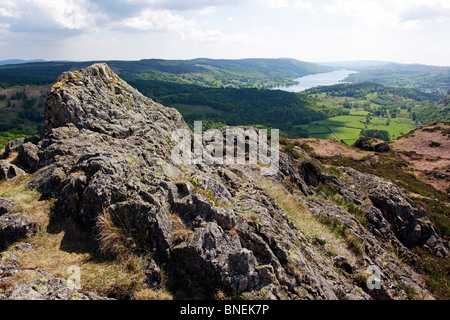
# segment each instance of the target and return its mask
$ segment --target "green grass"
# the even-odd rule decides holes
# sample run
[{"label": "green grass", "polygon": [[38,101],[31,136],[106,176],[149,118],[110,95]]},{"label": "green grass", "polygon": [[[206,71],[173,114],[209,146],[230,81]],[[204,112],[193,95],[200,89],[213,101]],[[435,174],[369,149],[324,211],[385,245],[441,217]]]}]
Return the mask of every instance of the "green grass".
[{"label": "green grass", "polygon": [[19,138],[28,138],[36,135],[37,137],[37,129],[31,128],[25,128],[21,131],[16,130],[12,130],[7,132],[0,132],[0,150],[4,148],[9,141]]},{"label": "green grass", "polygon": [[[318,121],[313,122],[309,124],[297,126],[300,128],[307,130],[314,138],[343,140],[345,143],[350,144],[354,143],[358,138],[359,140],[360,131],[366,127],[365,121],[367,112],[359,109],[352,110],[353,115],[339,116]],[[406,118],[394,118],[390,119],[390,124],[386,126],[387,118],[379,117],[372,117],[369,124],[367,125],[367,129],[385,130],[389,132],[391,139],[395,139],[413,130],[418,126],[410,119]]]},{"label": "green grass", "polygon": [[350,111],[350,115],[359,116],[365,116],[370,113],[369,112],[361,109],[351,109]]},{"label": "green grass", "polygon": [[329,128],[331,129],[333,133],[337,136],[339,140],[348,140],[357,139],[359,136],[361,130],[359,129],[352,128],[346,127],[340,127],[330,126]]}]

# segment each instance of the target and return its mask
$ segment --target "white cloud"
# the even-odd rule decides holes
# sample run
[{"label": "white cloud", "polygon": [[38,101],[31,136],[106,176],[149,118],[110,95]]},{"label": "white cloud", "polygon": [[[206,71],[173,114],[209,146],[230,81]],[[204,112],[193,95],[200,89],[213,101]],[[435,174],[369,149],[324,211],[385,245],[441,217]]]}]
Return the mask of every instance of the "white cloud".
[{"label": "white cloud", "polygon": [[31,0],[28,1],[32,8],[40,11],[62,28],[73,30],[81,30],[95,25],[96,16],[89,10],[90,4],[88,0],[82,0],[78,1],[70,0]]},{"label": "white cloud", "polygon": [[96,24],[97,19],[101,18],[102,14],[95,10],[89,0],[18,0],[13,3],[9,1],[2,2],[0,6],[0,14],[9,24],[12,31],[36,33],[45,31],[48,32],[57,32],[60,30],[74,30],[78,31],[85,30],[91,30]]},{"label": "white cloud", "polygon": [[312,12],[316,12],[314,5],[311,2],[303,0],[298,0],[294,2],[293,5],[294,8],[299,8],[308,11]]},{"label": "white cloud", "polygon": [[400,0],[396,5],[399,16],[402,21],[433,21],[440,22],[444,20],[450,19],[450,2],[446,0],[429,0],[425,1],[421,0],[413,0],[408,1]]},{"label": "white cloud", "polygon": [[15,1],[11,0],[5,0],[0,3],[0,17],[5,17],[9,18],[13,17],[17,17],[17,7]]},{"label": "white cloud", "polygon": [[191,29],[181,32],[182,40],[189,42],[201,43],[216,42],[224,42],[228,43],[237,42],[247,42],[255,40],[247,36],[239,33],[235,34],[228,34],[223,32],[219,30],[203,30],[196,28],[191,28]]},{"label": "white cloud", "polygon": [[228,5],[226,6],[234,5],[238,5],[248,1],[246,0],[138,0],[142,2],[146,2],[154,8],[180,11],[185,10],[190,10],[201,9],[210,7],[215,6],[213,7]]},{"label": "white cloud", "polygon": [[282,8],[290,6],[287,0],[264,0],[265,4],[270,8]]},{"label": "white cloud", "polygon": [[203,9],[199,12],[199,14],[204,15],[208,15],[216,12],[217,11],[217,7],[213,6],[208,6],[210,7],[207,7]]},{"label": "white cloud", "polygon": [[325,13],[333,15],[346,15],[354,18],[364,23],[368,26],[374,28],[393,27],[399,25],[399,18],[390,10],[378,2],[372,1],[350,0],[334,0],[329,4],[325,4],[323,7]]},{"label": "white cloud", "polygon": [[143,31],[153,31],[172,32],[179,36],[183,41],[197,43],[222,42],[235,42],[248,41],[249,38],[241,34],[229,34],[219,30],[205,30],[201,28],[199,23],[192,19],[186,19],[179,15],[175,14],[168,10],[158,10],[146,9],[137,16],[120,21],[120,25],[136,30]]},{"label": "white cloud", "polygon": [[450,20],[450,1],[446,0],[398,0],[394,1],[354,0],[332,0],[332,2],[323,5],[323,9],[326,14],[341,15],[346,15],[358,20],[360,22],[364,23],[368,26],[375,29],[386,28],[415,29],[420,28],[428,21],[440,22],[444,20]]},{"label": "white cloud", "polygon": [[182,30],[188,28],[192,28],[196,26],[196,22],[193,20],[188,20],[178,15],[172,13],[168,10],[158,10],[146,9],[137,16],[123,20],[121,23],[121,25],[134,29],[145,31],[177,31]]},{"label": "white cloud", "polygon": [[295,8],[299,8],[305,10],[307,10],[313,12],[315,11],[314,6],[310,1],[304,0],[260,0],[259,3],[261,3],[270,8],[278,9],[279,8],[286,8],[290,7]]}]

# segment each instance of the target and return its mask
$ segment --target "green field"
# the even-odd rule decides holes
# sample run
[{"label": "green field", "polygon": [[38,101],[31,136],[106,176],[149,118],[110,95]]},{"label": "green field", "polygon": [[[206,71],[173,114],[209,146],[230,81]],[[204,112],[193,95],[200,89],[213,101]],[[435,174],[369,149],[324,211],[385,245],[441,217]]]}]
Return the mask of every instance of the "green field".
[{"label": "green field", "polygon": [[372,117],[369,124],[365,125],[366,117],[367,116],[363,115],[364,111],[356,111],[352,114],[362,114],[360,115],[356,115],[340,116],[313,122],[309,124],[297,126],[300,128],[308,130],[311,135],[311,137],[325,139],[334,139],[341,140],[348,144],[353,144],[360,136],[360,131],[363,129],[368,129],[385,130],[389,132],[391,139],[395,139],[409,132],[417,127],[415,123],[411,119],[405,118],[390,118],[390,125],[386,125],[388,119],[383,117]]}]

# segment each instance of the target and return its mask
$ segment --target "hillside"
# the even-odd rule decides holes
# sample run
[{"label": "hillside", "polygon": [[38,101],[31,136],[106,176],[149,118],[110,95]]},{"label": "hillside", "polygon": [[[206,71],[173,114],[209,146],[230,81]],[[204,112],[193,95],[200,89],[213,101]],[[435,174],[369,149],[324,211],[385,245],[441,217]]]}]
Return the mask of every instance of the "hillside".
[{"label": "hillside", "polygon": [[392,149],[399,152],[404,159],[408,161],[417,172],[420,172],[419,176],[438,190],[449,193],[450,189],[450,123],[433,123],[427,126],[419,128],[396,140],[391,143]]},{"label": "hillside", "polygon": [[408,64],[388,63],[374,66],[370,66],[361,69],[359,73],[350,75],[344,80],[350,82],[375,82],[383,85],[408,88],[414,88],[423,92],[432,93],[445,94],[450,86],[450,67],[443,67],[414,64]]},{"label": "hillside", "polygon": [[[219,145],[234,154],[247,153],[248,159],[245,163],[202,163],[179,162],[179,152],[190,152],[192,146],[181,144],[172,134],[184,128],[184,143],[197,140],[178,111],[164,106],[144,96],[119,77],[105,64],[95,64],[81,70],[62,74],[52,88],[46,101],[44,116],[45,125],[41,139],[21,139],[9,142],[0,165],[0,251],[0,299],[96,300],[102,299],[259,299],[297,300],[448,299],[448,234],[437,221],[449,221],[445,215],[417,203],[409,189],[401,187],[395,178],[391,181],[344,166],[344,158],[336,165],[314,153],[309,141],[281,139],[279,149],[271,149],[270,160],[279,155],[276,170],[267,175],[267,167],[262,160],[250,162],[250,151],[241,150],[239,145]],[[263,148],[270,148],[276,141],[273,131],[269,143],[262,139],[261,132],[252,127],[244,127],[251,134],[256,134]],[[229,135],[225,128],[215,132],[216,137]],[[207,156],[206,139],[202,155]]]},{"label": "hillside", "polygon": [[443,107],[447,107],[450,106],[450,89],[446,96],[439,101],[438,105]]},{"label": "hillside", "polygon": [[[306,75],[330,71],[331,68],[311,63],[303,62],[292,59],[252,59],[230,60],[197,59],[189,60],[171,60],[150,59],[137,61],[107,61],[109,66],[123,78],[127,81],[140,80],[152,80],[183,84],[189,84],[209,87],[260,88],[266,88],[284,85],[294,84],[292,79]],[[94,62],[43,62],[39,63],[29,63],[13,65],[0,66],[0,87],[5,88],[16,85],[41,85],[53,83],[60,74],[67,70],[75,70],[86,67]]]}]

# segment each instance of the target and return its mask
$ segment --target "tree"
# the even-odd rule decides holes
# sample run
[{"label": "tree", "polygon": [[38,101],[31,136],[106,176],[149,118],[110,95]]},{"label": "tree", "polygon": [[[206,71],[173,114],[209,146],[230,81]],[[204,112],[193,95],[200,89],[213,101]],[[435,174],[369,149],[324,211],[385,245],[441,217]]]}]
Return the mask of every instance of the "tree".
[{"label": "tree", "polygon": [[368,137],[380,139],[386,141],[390,141],[390,136],[389,132],[385,130],[380,130],[370,129],[368,130],[362,130],[361,129],[360,136],[364,137]]}]

